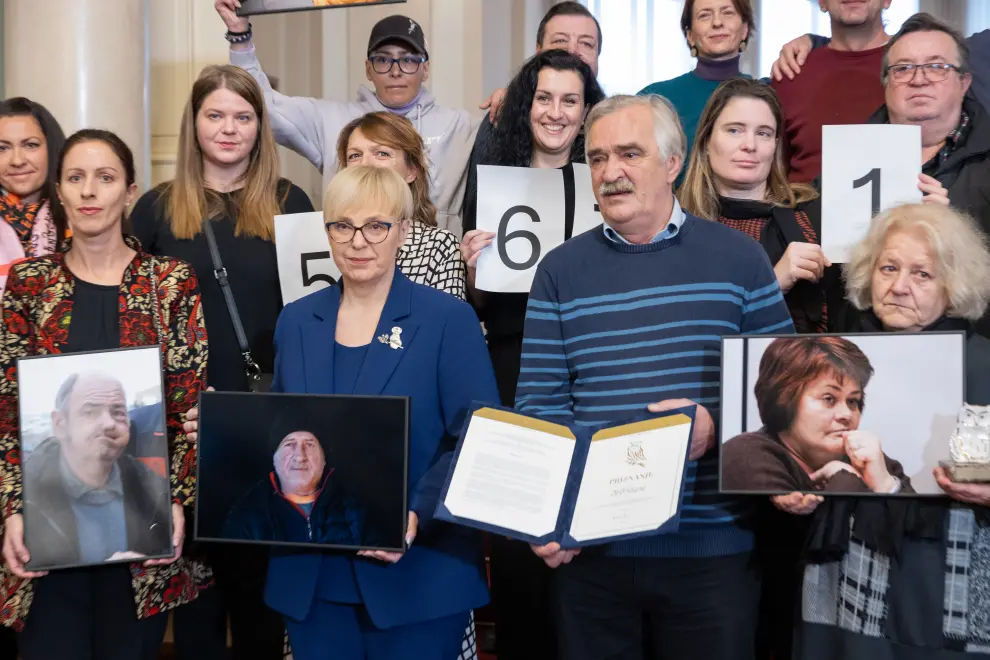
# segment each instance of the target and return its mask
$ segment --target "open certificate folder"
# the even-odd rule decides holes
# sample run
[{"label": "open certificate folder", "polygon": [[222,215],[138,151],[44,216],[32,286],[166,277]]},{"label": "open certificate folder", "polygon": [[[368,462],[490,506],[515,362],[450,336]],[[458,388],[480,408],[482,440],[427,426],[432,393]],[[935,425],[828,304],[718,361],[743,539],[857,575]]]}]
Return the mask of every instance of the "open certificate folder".
[{"label": "open certificate folder", "polygon": [[564,549],[677,530],[695,407],[658,414],[643,420],[595,431],[560,425],[497,408],[476,408],[461,438],[435,517],[539,545],[557,541]]}]

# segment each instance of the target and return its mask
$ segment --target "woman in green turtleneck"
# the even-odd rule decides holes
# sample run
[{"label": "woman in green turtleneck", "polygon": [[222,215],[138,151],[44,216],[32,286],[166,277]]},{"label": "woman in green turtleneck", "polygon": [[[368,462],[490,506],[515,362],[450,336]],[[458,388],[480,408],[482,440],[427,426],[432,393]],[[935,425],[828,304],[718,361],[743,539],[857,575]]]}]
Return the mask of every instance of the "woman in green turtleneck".
[{"label": "woman in green turtleneck", "polygon": [[[654,83],[641,90],[640,95],[658,94],[665,97],[675,106],[687,139],[686,163],[689,159],[697,124],[708,100],[720,83],[740,74],[739,61],[750,36],[755,30],[754,14],[750,0],[686,0],[682,14],[681,27],[693,55],[698,60],[694,70],[670,80]],[[685,174],[683,170],[675,185],[679,187]]]}]

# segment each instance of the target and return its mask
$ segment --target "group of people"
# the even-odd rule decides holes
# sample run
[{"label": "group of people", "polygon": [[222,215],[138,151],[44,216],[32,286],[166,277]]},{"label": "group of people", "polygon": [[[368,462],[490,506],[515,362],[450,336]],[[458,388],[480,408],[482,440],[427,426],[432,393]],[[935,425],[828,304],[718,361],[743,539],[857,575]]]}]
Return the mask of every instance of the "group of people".
[{"label": "group of people", "polygon": [[[15,630],[21,658],[155,659],[171,613],[176,658],[227,658],[228,629],[235,657],[282,658],[285,633],[298,660],[467,660],[476,656],[473,612],[493,599],[498,660],[522,658],[833,659],[852,657],[955,658],[990,653],[990,522],[990,486],[959,484],[938,471],[945,499],[833,499],[817,494],[739,497],[719,493],[717,438],[722,334],[966,331],[967,403],[989,405],[990,121],[986,114],[990,31],[966,38],[928,14],[917,14],[888,36],[881,12],[896,0],[819,0],[831,21],[831,40],[802,36],[784,47],[772,83],[741,74],[740,55],[757,27],[750,0],[685,0],[681,27],[697,63],[695,70],[632,95],[607,96],[596,79],[603,34],[594,16],[580,2],[555,3],[539,25],[535,55],[482,105],[490,110],[479,124],[466,110],[440,107],[426,88],[431,57],[421,25],[398,14],[378,22],[369,38],[365,69],[370,83],[351,104],[287,96],[273,90],[254,51],[251,23],[236,14],[238,0],[214,0],[230,43],[230,65],[207,67],[193,86],[182,120],[175,177],[138,197],[132,153],[114,133],[88,128],[66,138],[55,117],[35,101],[16,97],[0,102],[0,252],[4,264],[0,350],[0,502],[4,515],[1,622]],[[199,391],[253,391],[266,375],[274,392],[410,396],[407,552],[311,552],[192,541]],[[38,551],[25,545],[25,503],[19,442],[17,361],[24,357],[160,344],[166,390],[173,557],[37,573],[26,568]],[[489,575],[481,534],[432,519],[467,412],[475,402],[497,403],[557,422],[598,427],[632,415],[697,406],[678,531],[576,551],[488,536]],[[529,294],[481,292],[475,285],[479,257],[495,237],[477,228],[477,164],[560,169],[574,181],[574,163],[587,163],[604,225],[571,238],[543,258]],[[921,125],[923,203],[892,208],[876,217],[848,264],[831,264],[820,247],[821,128],[830,123]],[[274,243],[274,216],[314,210],[305,192],[279,176],[278,143],[302,154],[324,173],[322,211],[340,282],[283,306]],[[318,445],[276,433],[272,473],[255,494],[271,506],[295,502],[281,485],[290,454],[312,454],[309,484],[328,468]],[[753,440],[786,455],[803,391],[792,401],[768,401],[774,419]],[[795,460],[791,483],[816,486],[804,461]],[[66,498],[121,495],[105,483]]]}]

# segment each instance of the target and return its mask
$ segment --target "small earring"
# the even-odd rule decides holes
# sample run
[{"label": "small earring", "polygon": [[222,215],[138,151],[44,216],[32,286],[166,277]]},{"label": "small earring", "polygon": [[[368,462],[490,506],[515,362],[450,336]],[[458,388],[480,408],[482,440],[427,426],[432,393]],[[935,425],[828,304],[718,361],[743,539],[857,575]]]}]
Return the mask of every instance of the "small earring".
[{"label": "small earring", "polygon": [[698,58],[699,54],[698,50],[695,45],[694,47],[693,44],[690,48],[690,53],[692,58]]},{"label": "small earring", "polygon": [[745,40],[741,42],[739,49],[739,53],[744,53],[746,50],[748,44],[746,40]]}]

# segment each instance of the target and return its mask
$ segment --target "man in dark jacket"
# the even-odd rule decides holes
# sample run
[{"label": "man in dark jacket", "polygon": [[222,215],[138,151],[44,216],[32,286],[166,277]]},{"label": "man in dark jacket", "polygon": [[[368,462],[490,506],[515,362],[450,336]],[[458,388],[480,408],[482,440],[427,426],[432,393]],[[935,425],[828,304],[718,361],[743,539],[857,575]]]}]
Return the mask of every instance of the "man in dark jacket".
[{"label": "man in dark jacket", "polygon": [[[972,79],[969,69],[969,53],[967,43],[958,32],[927,14],[911,16],[888,44],[884,62],[885,105],[870,119],[871,123],[907,124],[920,126],[922,132],[923,172],[937,179],[947,191],[952,206],[973,216],[985,232],[990,234],[990,117],[977,100],[968,94]],[[990,337],[990,315],[986,315],[976,324],[979,333]]]},{"label": "man in dark jacket", "polygon": [[273,450],[274,470],[252,487],[242,499],[232,507],[225,524],[224,538],[283,543],[312,543],[358,547],[365,542],[363,531],[364,515],[362,510],[335,488],[331,478],[333,468],[327,469],[324,448],[314,433],[306,430],[288,430],[284,423],[273,425],[270,445]]},{"label": "man in dark jacket", "polygon": [[26,543],[31,553],[30,571],[51,568],[166,555],[171,552],[169,481],[124,451],[130,440],[130,426],[125,393],[119,380],[102,374],[90,373],[70,376],[61,386],[56,396],[56,408],[52,415],[53,434],[27,455],[24,468],[25,502],[24,506]]}]

